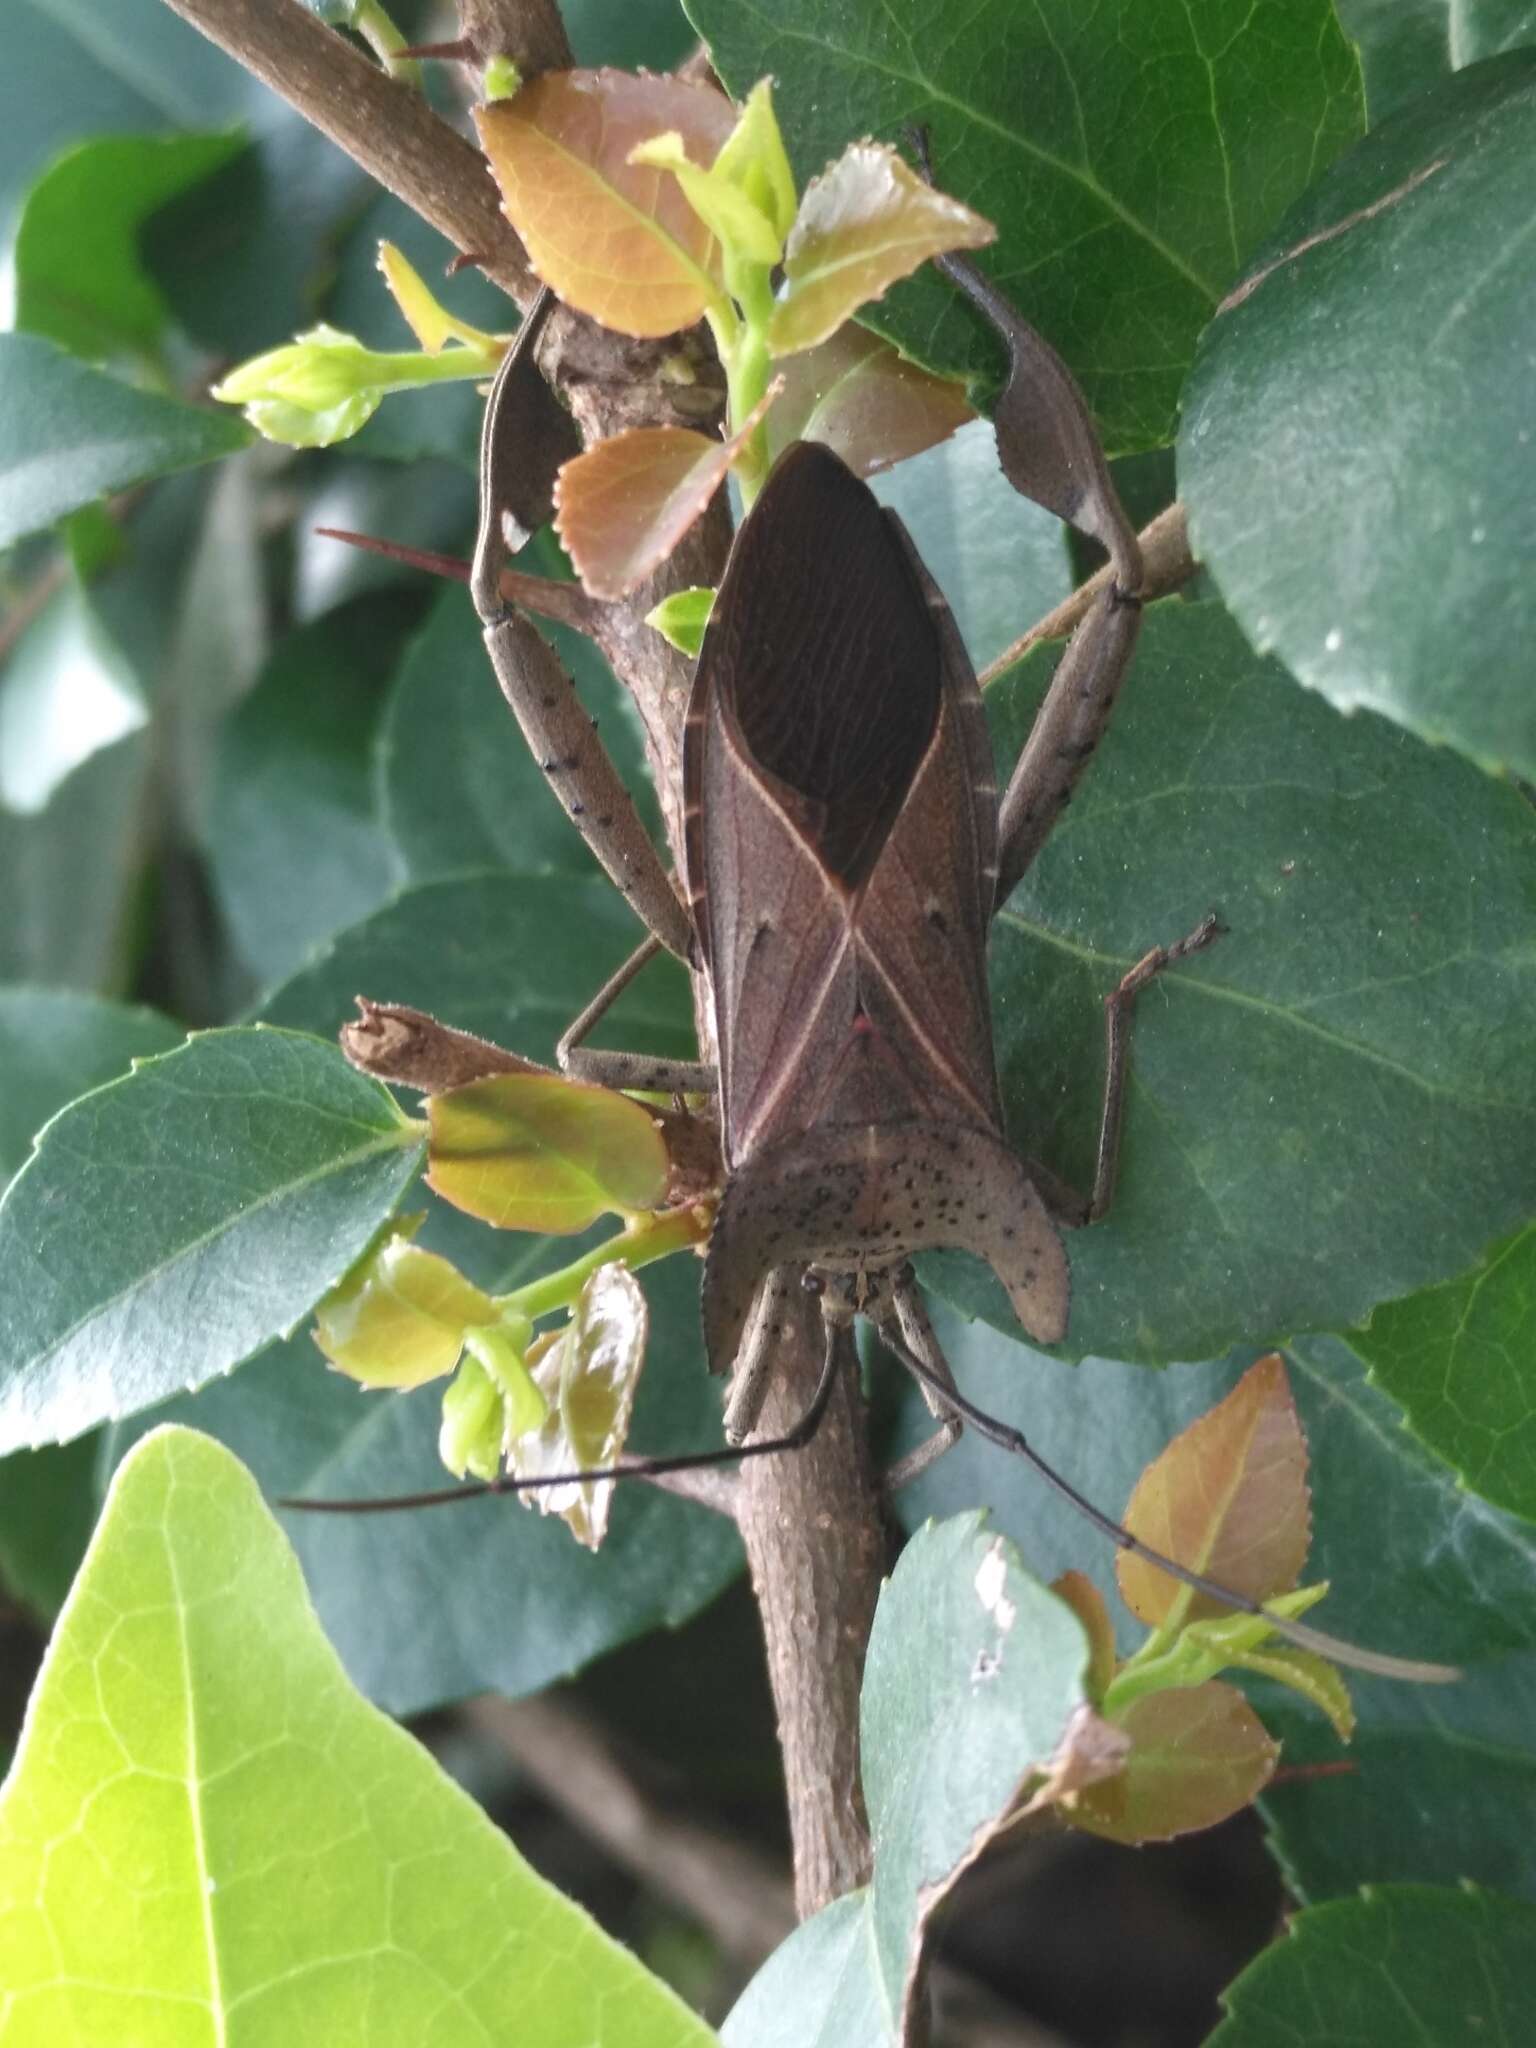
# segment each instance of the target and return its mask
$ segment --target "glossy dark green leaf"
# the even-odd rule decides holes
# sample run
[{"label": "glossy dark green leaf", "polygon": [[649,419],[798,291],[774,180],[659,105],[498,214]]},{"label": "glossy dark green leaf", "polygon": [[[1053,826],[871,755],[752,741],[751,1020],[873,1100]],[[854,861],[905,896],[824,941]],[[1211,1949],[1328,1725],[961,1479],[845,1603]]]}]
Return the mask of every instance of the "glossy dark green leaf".
[{"label": "glossy dark green leaf", "polygon": [[1497,1505],[1536,1521],[1536,1226],[1528,1225],[1491,1248],[1469,1271],[1437,1287],[1382,1305],[1350,1340],[1372,1370],[1373,1379],[1401,1404],[1416,1435],[1454,1467],[1463,1483]]},{"label": "glossy dark green leaf", "polygon": [[96,1518],[99,1436],[94,1433],[63,1446],[47,1446],[0,1459],[0,1583],[41,1617],[51,1618],[62,1604],[84,1554]]},{"label": "glossy dark green leaf", "polygon": [[0,809],[0,872],[5,878],[5,915],[0,920],[0,978],[69,988],[115,992],[125,985],[133,944],[134,913],[141,870],[143,803],[152,763],[148,736],[140,732],[98,751],[62,782],[41,814],[22,817]]},{"label": "glossy dark green leaf", "polygon": [[1043,1771],[1062,1742],[1070,1717],[1085,1701],[1087,1639],[1075,1613],[1023,1570],[1008,1540],[972,1513],[920,1531],[908,1544],[880,1597],[868,1648],[860,1711],[861,1772],[873,1843],[872,1930],[887,2005],[901,2014],[929,1917],[952,1882],[1014,1802],[1030,1775]]},{"label": "glossy dark green leaf", "polygon": [[1515,2048],[1527,2038],[1536,1999],[1536,1907],[1478,1889],[1403,1885],[1370,1889],[1364,1896],[1303,1912],[1290,1921],[1286,1938],[1265,1950],[1222,1997],[1228,2016],[1210,2037],[1210,2048],[1293,2048],[1298,2041],[1326,2041],[1354,2048],[1400,2048],[1406,2037],[1444,2048],[1488,2044],[1488,2048]]},{"label": "glossy dark green leaf", "polygon": [[377,815],[373,753],[388,677],[423,609],[421,593],[396,590],[355,599],[284,639],[221,733],[207,835],[215,885],[239,950],[261,983],[269,986],[288,973],[320,942],[366,915],[389,895],[399,876],[399,861]]},{"label": "glossy dark green leaf", "polygon": [[[283,1513],[324,1625],[356,1684],[388,1709],[404,1715],[487,1689],[515,1696],[538,1691],[622,1643],[661,1625],[677,1626],[707,1605],[741,1566],[738,1540],[728,1520],[647,1486],[616,1488],[609,1534],[600,1553],[585,1552],[562,1523],[495,1499],[386,1516],[329,1516]],[[117,1433],[116,1453],[153,1420],[181,1419],[215,1435],[248,1462],[268,1496],[380,1497],[450,1483],[436,1455],[441,1388],[406,1395],[368,1394],[329,1369],[303,1332],[245,1370]],[[696,1262],[685,1258],[660,1263],[640,1276],[652,1315],[651,1355],[639,1391],[630,1442],[635,1449],[704,1449],[720,1443],[719,1391],[703,1367]],[[562,1262],[573,1248],[530,1237],[510,1240],[437,1212],[419,1240],[449,1254],[484,1286],[501,1290]]]},{"label": "glossy dark green leaf", "polygon": [[[1285,1739],[1282,1764],[1353,1764],[1354,1771],[1278,1785],[1263,1797],[1272,1839],[1294,1893],[1305,1900],[1336,1896],[1367,1882],[1463,1876],[1536,1897],[1527,1815],[1536,1786],[1536,1533],[1460,1490],[1447,1467],[1418,1446],[1389,1400],[1369,1384],[1357,1357],[1339,1340],[1309,1339],[1287,1348],[1287,1368],[1308,1438],[1315,1535],[1304,1576],[1332,1588],[1312,1617],[1322,1628],[1373,1648],[1459,1663],[1466,1674],[1458,1684],[1426,1688],[1351,1677],[1360,1722],[1353,1746],[1343,1750],[1322,1717],[1287,1693],[1245,1681],[1267,1727]],[[1247,1350],[1230,1361],[1155,1371],[1095,1359],[1070,1368],[943,1312],[938,1328],[961,1387],[985,1408],[1024,1428],[1039,1451],[1103,1510],[1118,1514],[1143,1468],[1181,1428],[1223,1396],[1253,1357]],[[1114,1592],[1113,1550],[1020,1464],[968,1437],[897,1500],[907,1526],[985,1503],[1032,1573],[1047,1580],[1070,1566],[1087,1571],[1105,1593],[1127,1651],[1142,1639]],[[906,1400],[897,1450],[933,1427],[916,1396]]]},{"label": "glossy dark green leaf", "polygon": [[1536,591],[1527,572],[1536,544],[1536,359],[1536,269],[1524,259],[1536,125],[1536,48],[1481,63],[1404,109],[1340,163],[1289,215],[1249,275],[1247,295],[1211,323],[1189,384],[1179,440],[1179,473],[1195,546],[1254,645],[1277,652],[1301,681],[1344,709],[1367,706],[1490,767],[1536,775],[1536,719],[1527,654],[1536,626]]},{"label": "glossy dark green leaf", "polygon": [[84,1098],[59,1117],[0,1203],[0,1449],[75,1438],[99,1422],[130,1414],[226,1371],[293,1325],[347,1269],[395,1206],[421,1158],[421,1136],[383,1088],[348,1068],[336,1049],[293,1034],[257,1029],[205,1033]]},{"label": "glossy dark green leaf", "polygon": [[240,358],[283,343],[313,321],[317,299],[329,284],[338,241],[376,190],[355,164],[300,116],[264,92],[259,134],[223,168],[159,210],[147,228],[143,243],[146,265],[184,330],[213,355]]},{"label": "glossy dark green leaf", "polygon": [[[1133,1029],[1119,1196],[1105,1223],[1072,1236],[1072,1352],[1154,1360],[1209,1357],[1232,1344],[1360,1321],[1377,1303],[1462,1270],[1494,1236],[1532,1213],[1536,1196],[1536,814],[1515,791],[1370,716],[1347,721],[1254,654],[1221,609],[1173,602],[1153,609],[1111,730],[1071,809],[1000,919],[992,947],[992,984],[1003,1095],[1014,1143],[1085,1187],[1090,1180],[1102,1076],[1101,998],[1148,947],[1177,939],[1214,906],[1230,930],[1211,949],[1172,970],[1141,998]],[[1021,745],[1033,696],[1035,658],[995,691],[994,724],[1006,760]],[[980,1268],[945,1255],[941,1287],[988,1315],[1003,1313]]]},{"label": "glossy dark green leaf", "polygon": [[0,674],[0,805],[14,814],[32,817],[43,810],[68,776],[94,754],[144,727],[150,713],[139,679],[79,582],[69,577],[22,630]]},{"label": "glossy dark green leaf", "polygon": [[[487,659],[481,630],[465,591],[448,590],[439,598],[425,628],[404,658],[380,736],[380,767],[386,824],[413,880],[422,881],[457,872],[498,867],[520,875],[557,871],[587,876],[593,872],[592,856],[537,768]],[[574,657],[568,635],[559,638],[561,657],[577,671],[584,699],[598,717],[604,742],[648,819],[654,821],[655,805],[634,715],[600,660],[584,644]]]},{"label": "glossy dark green leaf", "polygon": [[7,9],[5,64],[0,73],[0,211],[8,213],[46,162],[83,137],[98,133],[146,133],[172,127],[207,128],[258,111],[267,95],[253,80],[158,0],[19,0]]},{"label": "glossy dark green leaf", "polygon": [[[557,1038],[637,944],[642,929],[608,882],[573,877],[492,874],[463,876],[414,887],[337,939],[266,1000],[261,1013],[267,1021],[330,1036],[354,1015],[354,996],[410,1004],[539,1062],[550,1063]],[[604,1043],[667,1056],[692,1056],[688,1001],[683,971],[666,959],[648,966],[602,1031]]]},{"label": "glossy dark green leaf", "polygon": [[106,494],[150,478],[220,458],[247,444],[251,432],[236,416],[195,408],[139,390],[87,368],[35,335],[0,335],[0,546],[6,546]]},{"label": "glossy dark green leaf", "polygon": [[125,352],[148,356],[154,351],[167,316],[165,301],[140,264],[137,235],[150,214],[218,169],[243,146],[238,136],[229,133],[168,136],[116,136],[93,139],[70,152],[43,175],[28,194],[17,226],[14,252],[17,329],[47,337],[78,356],[99,363]]},{"label": "glossy dark green leaf", "polygon": [[1370,120],[1375,126],[1397,107],[1459,68],[1485,57],[1536,41],[1536,9],[1529,0],[1335,0],[1344,31],[1359,48],[1364,70]]},{"label": "glossy dark green leaf", "polygon": [[877,1969],[867,1890],[843,1897],[795,1930],[755,1975],[720,2030],[725,2048],[856,2048],[884,2048],[893,2039],[891,2014]]},{"label": "glossy dark green leaf", "polygon": [[178,1024],[150,1009],[111,1002],[87,995],[26,986],[0,987],[0,1071],[5,1077],[0,1096],[0,1184],[26,1160],[33,1137],[56,1111],[77,1097],[125,1072],[131,1060],[170,1050],[185,1035]]},{"label": "glossy dark green leaf", "polygon": [[[1199,333],[1244,261],[1293,199],[1364,125],[1359,69],[1327,0],[1259,0],[1236,17],[1223,0],[1119,0],[1097,8],[1060,0],[1022,9],[1011,0],[900,0],[876,9],[855,0],[790,0],[762,9],[730,0],[686,0],[725,83],[739,98],[764,74],[775,77],[775,102],[802,186],[848,143],[868,134],[897,142],[906,123],[929,123],[940,187],[979,208],[1000,230],[986,266],[1079,373],[1112,450],[1157,446],[1171,437],[1180,384]],[[932,276],[901,288],[869,321],[934,368],[994,371],[997,360],[969,312]]]}]

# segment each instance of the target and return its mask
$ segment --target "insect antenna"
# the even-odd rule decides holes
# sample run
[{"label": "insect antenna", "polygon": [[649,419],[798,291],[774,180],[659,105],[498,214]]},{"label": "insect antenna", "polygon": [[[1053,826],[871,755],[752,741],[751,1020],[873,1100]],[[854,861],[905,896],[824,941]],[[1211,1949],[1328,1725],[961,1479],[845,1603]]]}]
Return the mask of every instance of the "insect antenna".
[{"label": "insect antenna", "polygon": [[492,1480],[405,1495],[369,1499],[281,1498],[276,1504],[281,1508],[315,1513],[346,1514],[383,1513],[443,1505],[495,1495],[512,1494],[619,1479],[656,1477],[798,1450],[811,1441],[824,1418],[841,1367],[851,1348],[851,1327],[828,1321],[823,1362],[814,1392],[802,1415],[781,1435],[710,1451],[659,1455],[633,1455],[604,1467],[525,1476],[506,1475]]},{"label": "insect antenna", "polygon": [[882,1322],[881,1340],[912,1376],[986,1440],[1023,1460],[1117,1548],[1139,1557],[1193,1590],[1232,1610],[1262,1618],[1277,1634],[1299,1647],[1366,1674],[1419,1683],[1448,1683],[1463,1676],[1457,1667],[1397,1657],[1361,1648],[1288,1617],[1179,1563],[1139,1539],[1085,1497],[1035,1450],[1021,1431],[978,1408],[905,1344],[897,1332]]}]

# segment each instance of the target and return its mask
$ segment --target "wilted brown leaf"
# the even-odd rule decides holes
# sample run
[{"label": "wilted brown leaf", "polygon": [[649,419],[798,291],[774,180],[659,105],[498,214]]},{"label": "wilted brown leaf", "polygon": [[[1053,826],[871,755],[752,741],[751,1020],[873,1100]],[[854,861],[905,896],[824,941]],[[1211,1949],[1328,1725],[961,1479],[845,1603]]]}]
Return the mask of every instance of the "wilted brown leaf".
[{"label": "wilted brown leaf", "polygon": [[557,476],[554,495],[556,529],[588,594],[613,601],[636,589],[666,558],[703,511],[778,391],[776,383],[731,440],[723,441],[680,427],[639,428],[611,437],[564,464]]},{"label": "wilted brown leaf", "polygon": [[1073,1712],[1065,1733],[1042,1778],[1036,1784],[1010,1820],[1022,1820],[1118,1775],[1124,1768],[1131,1750],[1131,1739],[1122,1728],[1084,1705]]},{"label": "wilted brown leaf", "polygon": [[[648,1316],[643,1292],[629,1268],[618,1261],[601,1267],[586,1281],[569,1321],[554,1343],[529,1369],[550,1410],[542,1428],[508,1446],[508,1468],[518,1477],[611,1466],[624,1449],[646,1343]],[[595,1552],[604,1538],[615,1481],[582,1481],[519,1495],[524,1504],[564,1518],[579,1541]]]},{"label": "wilted brown leaf", "polygon": [[893,346],[855,323],[847,322],[822,342],[783,360],[784,390],[768,422],[768,443],[773,456],[798,439],[815,440],[834,449],[857,475],[867,477],[941,442],[975,416],[960,382],[935,375],[904,359]]},{"label": "wilted brown leaf", "polygon": [[731,103],[713,88],[663,76],[639,76],[606,69],[543,74],[511,99],[475,108],[475,118],[509,218],[524,243],[535,272],[568,304],[618,332],[641,337],[663,336],[698,320],[715,289],[717,246],[669,171],[626,161],[636,146],[666,131],[678,132],[695,162],[709,165],[735,124]]},{"label": "wilted brown leaf", "polygon": [[772,353],[785,356],[826,339],[859,308],[934,255],[951,249],[980,247],[995,239],[996,228],[958,201],[927,186],[890,146],[867,141],[852,145],[807,187],[784,251],[785,281],[768,330]]},{"label": "wilted brown leaf", "polygon": [[1132,1702],[1114,1721],[1133,1745],[1122,1772],[1085,1788],[1064,1811],[1073,1824],[1114,1841],[1132,1844],[1166,1839],[1214,1825],[1251,1802],[1272,1776],[1279,1750],[1239,1691],[1219,1680],[1193,1687],[1159,1691]]},{"label": "wilted brown leaf", "polygon": [[[1310,1516],[1306,1446],[1279,1353],[1256,1362],[1221,1403],[1190,1425],[1146,1468],[1132,1495],[1123,1521],[1132,1533],[1177,1561],[1259,1602],[1295,1587],[1310,1541]],[[1121,1595],[1141,1620],[1156,1627],[1176,1604],[1185,1620],[1223,1613],[1217,1604],[1188,1590],[1143,1560],[1123,1551],[1116,1560]]]},{"label": "wilted brown leaf", "polygon": [[652,1117],[641,1105],[616,1092],[547,1074],[500,1074],[429,1098],[426,1106],[430,1125],[428,1184],[443,1198],[496,1227],[565,1234],[581,1230],[607,1212],[632,1213],[655,1207],[663,1200],[667,1181],[667,1149]]}]

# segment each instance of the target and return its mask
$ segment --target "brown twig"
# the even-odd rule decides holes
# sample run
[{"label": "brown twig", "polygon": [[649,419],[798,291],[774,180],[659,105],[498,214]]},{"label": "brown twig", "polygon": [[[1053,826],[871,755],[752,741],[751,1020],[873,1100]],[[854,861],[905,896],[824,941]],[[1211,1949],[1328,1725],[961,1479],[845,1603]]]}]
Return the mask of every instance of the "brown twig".
[{"label": "brown twig", "polygon": [[379,66],[294,0],[165,0],[167,4],[290,103],[384,186],[434,225],[458,250],[473,250],[486,272],[524,308],[538,289],[520,243],[503,214],[480,152],[436,115],[418,92],[389,78]]},{"label": "brown twig", "polygon": [[[1156,516],[1138,536],[1145,571],[1141,595],[1146,602],[1171,594],[1191,578],[1198,565],[1191,553],[1184,507],[1177,502]],[[994,659],[979,675],[983,691],[1040,642],[1068,637],[1113,575],[1108,563]]]},{"label": "brown twig", "polygon": [[481,62],[500,56],[514,63],[525,82],[544,71],[570,68],[574,61],[569,41],[555,0],[458,0],[458,12],[463,36],[472,45]]},{"label": "brown twig", "polygon": [[[843,1391],[809,1451],[796,1457],[753,1461],[734,1499],[762,1615],[781,1733],[801,1911],[815,1911],[868,1874],[868,1836],[857,1788],[858,1691],[863,1650],[885,1559],[878,1503],[855,1390]],[[462,251],[475,251],[484,268],[526,307],[536,288],[478,153],[407,90],[293,0],[166,0],[168,4],[289,101]],[[642,343],[608,333],[561,309],[542,336],[539,364],[589,444],[638,424],[705,424],[723,408],[723,378],[702,330]],[[681,740],[692,664],[643,622],[656,602],[680,587],[719,585],[732,538],[728,505],[722,492],[654,578],[624,602],[603,608],[600,646],[637,705],[673,858],[682,862]],[[779,1347],[779,1380],[764,1428],[802,1410],[822,1361],[819,1329],[799,1332]],[[706,990],[696,981],[695,1010],[703,1058],[715,1057]]]}]

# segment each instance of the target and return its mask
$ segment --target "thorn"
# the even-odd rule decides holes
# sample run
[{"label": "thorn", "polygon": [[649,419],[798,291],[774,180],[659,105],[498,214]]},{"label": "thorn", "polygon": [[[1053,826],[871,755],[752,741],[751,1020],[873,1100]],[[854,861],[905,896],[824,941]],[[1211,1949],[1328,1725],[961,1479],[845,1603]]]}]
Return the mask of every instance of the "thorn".
[{"label": "thorn", "polygon": [[319,526],[312,530],[320,537],[332,538],[365,551],[372,552],[447,579],[467,584],[470,576],[470,563],[456,557],[425,550],[350,530]]},{"label": "thorn", "polygon": [[474,44],[466,35],[456,39],[408,45],[393,53],[394,57],[407,59],[455,61],[478,64],[481,60]]}]

